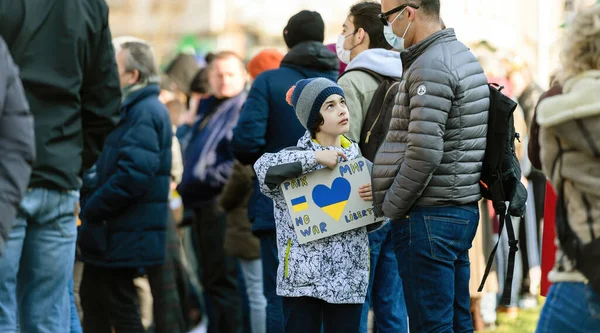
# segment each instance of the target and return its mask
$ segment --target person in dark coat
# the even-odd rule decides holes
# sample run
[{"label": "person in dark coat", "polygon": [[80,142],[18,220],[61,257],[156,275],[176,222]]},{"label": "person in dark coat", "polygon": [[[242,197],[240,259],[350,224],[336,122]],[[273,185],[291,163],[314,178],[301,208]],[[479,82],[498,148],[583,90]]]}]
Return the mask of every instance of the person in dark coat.
[{"label": "person in dark coat", "polygon": [[81,175],[96,162],[106,138],[118,123],[121,94],[108,21],[108,7],[105,0],[71,1],[50,0],[46,1],[23,0],[19,1],[0,1],[0,31],[20,72],[20,76],[34,120],[36,156],[26,194],[22,199],[0,262],[0,332],[69,332],[71,324],[68,290],[73,274],[77,233],[77,216],[79,212],[79,191],[82,184]]},{"label": "person in dark coat", "polygon": [[168,111],[158,99],[160,88],[157,82],[157,71],[151,46],[141,40],[131,39],[121,44],[116,42],[117,51],[116,59],[124,98],[119,126],[108,137],[102,153],[97,163],[96,188],[82,203],[80,239],[81,258],[85,265],[80,292],[85,315],[83,324],[85,333],[103,332],[132,333],[144,332],[137,303],[137,296],[133,281],[142,268],[160,265],[164,262],[166,250],[166,232],[168,216],[168,198],[170,186],[172,131]]},{"label": "person in dark coat", "polygon": [[208,333],[238,333],[242,318],[238,288],[237,262],[233,257],[226,255],[224,248],[225,224],[225,215],[218,205],[218,199],[231,173],[234,161],[231,146],[232,132],[246,98],[245,86],[247,79],[247,74],[242,61],[234,52],[225,51],[216,54],[207,67],[207,75],[211,96],[200,100],[194,123],[182,126],[177,133],[183,148],[184,171],[181,183],[177,189],[183,199],[184,207],[193,211],[194,218],[193,227],[197,242],[199,263],[202,268],[202,281],[207,301],[209,327]]},{"label": "person in dark coat", "polygon": [[18,70],[14,63],[7,47],[2,37],[0,37],[0,73],[4,73],[0,77],[0,153],[3,157],[0,161],[0,255],[1,257],[10,230],[17,213],[17,208],[27,188],[31,173],[31,167],[35,154],[35,147],[33,127],[33,120],[20,78]]},{"label": "person in dark coat", "polygon": [[232,173],[228,182],[225,186],[219,200],[219,205],[227,213],[224,247],[227,254],[238,259],[245,284],[245,291],[248,297],[249,316],[252,333],[266,333],[266,299],[263,292],[262,269],[262,262],[260,258],[260,246],[259,239],[252,234],[251,225],[248,219],[248,206],[252,193],[254,172],[251,166],[243,165],[238,160],[234,164]]},{"label": "person in dark coat", "polygon": [[[244,164],[252,165],[263,153],[276,153],[284,148],[296,145],[298,140],[306,131],[297,119],[293,108],[284,100],[288,89],[301,79],[324,77],[335,81],[338,76],[339,62],[336,55],[323,44],[324,36],[324,23],[320,14],[316,12],[303,10],[290,18],[283,32],[283,36],[290,51],[285,55],[278,69],[266,71],[256,77],[244,106],[232,140],[232,147],[235,157]],[[267,299],[267,332],[283,332],[282,300],[276,293],[276,272],[279,262],[277,252],[273,211],[273,202],[260,192],[258,183],[255,179],[253,192],[250,202],[248,213],[253,232],[260,238],[264,288]]]}]

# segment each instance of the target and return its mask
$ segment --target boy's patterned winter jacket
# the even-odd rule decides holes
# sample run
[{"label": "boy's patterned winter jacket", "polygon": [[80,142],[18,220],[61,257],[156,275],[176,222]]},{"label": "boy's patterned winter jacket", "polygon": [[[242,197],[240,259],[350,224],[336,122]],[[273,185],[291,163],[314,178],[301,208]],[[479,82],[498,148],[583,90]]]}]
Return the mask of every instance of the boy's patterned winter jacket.
[{"label": "boy's patterned winter jacket", "polygon": [[323,168],[316,160],[314,151],[330,150],[334,149],[341,151],[351,160],[360,156],[358,145],[343,137],[341,145],[345,148],[324,147],[313,141],[308,131],[298,142],[298,146],[282,150],[278,153],[266,153],[254,165],[263,194],[273,198],[278,250],[280,261],[277,273],[277,294],[286,297],[314,297],[330,303],[345,304],[357,304],[364,303],[367,290],[369,274],[369,256],[367,231],[364,227],[304,244],[299,244],[283,194],[279,186],[284,180]]}]

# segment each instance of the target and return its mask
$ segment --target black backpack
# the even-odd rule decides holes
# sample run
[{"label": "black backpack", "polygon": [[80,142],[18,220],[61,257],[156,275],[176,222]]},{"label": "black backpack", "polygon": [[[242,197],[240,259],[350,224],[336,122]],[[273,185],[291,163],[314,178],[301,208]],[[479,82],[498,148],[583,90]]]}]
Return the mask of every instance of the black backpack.
[{"label": "black backpack", "polygon": [[[515,152],[514,139],[519,140],[520,136],[515,130],[513,114],[517,106],[516,102],[504,95],[501,91],[504,87],[489,83],[490,99],[487,140],[487,144],[481,172],[480,187],[482,196],[492,202],[499,224],[499,235],[501,235],[505,224],[509,242],[509,255],[507,271],[502,300],[503,305],[509,304],[510,300],[516,251],[518,251],[518,243],[512,223],[511,216],[523,217],[527,196],[527,190],[521,182],[521,168]],[[481,292],[491,268],[501,237],[498,241],[495,245],[488,260],[483,278],[478,291]],[[508,201],[508,209],[506,205]]]},{"label": "black backpack", "polygon": [[384,140],[389,128],[394,102],[399,85],[399,80],[386,76],[381,75],[367,68],[354,68],[343,73],[340,78],[346,74],[353,71],[360,71],[371,75],[379,85],[373,96],[368,108],[361,132],[359,146],[363,156],[370,161],[374,161],[377,150]]}]

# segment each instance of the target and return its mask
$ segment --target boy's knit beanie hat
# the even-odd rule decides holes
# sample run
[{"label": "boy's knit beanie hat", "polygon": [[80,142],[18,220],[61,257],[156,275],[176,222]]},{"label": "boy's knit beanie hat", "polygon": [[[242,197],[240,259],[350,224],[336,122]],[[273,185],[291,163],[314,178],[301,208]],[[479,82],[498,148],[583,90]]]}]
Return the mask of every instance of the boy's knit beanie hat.
[{"label": "boy's knit beanie hat", "polygon": [[301,124],[308,130],[312,129],[318,118],[321,107],[328,97],[334,94],[338,94],[344,97],[344,93],[341,87],[331,80],[324,78],[312,78],[300,80],[288,90],[286,97],[287,103],[294,107],[297,116]]}]

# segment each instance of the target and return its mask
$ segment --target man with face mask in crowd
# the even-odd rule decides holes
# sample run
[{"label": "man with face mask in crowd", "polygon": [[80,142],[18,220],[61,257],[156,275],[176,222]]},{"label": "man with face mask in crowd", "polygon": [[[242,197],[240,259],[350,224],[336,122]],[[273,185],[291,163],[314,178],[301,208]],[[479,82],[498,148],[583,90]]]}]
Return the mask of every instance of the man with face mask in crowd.
[{"label": "man with face mask in crowd", "polygon": [[[393,92],[402,76],[402,65],[399,52],[389,50],[390,48],[383,34],[383,25],[378,16],[382,10],[379,2],[366,1],[357,3],[351,7],[336,45],[336,50],[340,61],[348,65],[344,74],[338,79],[338,83],[345,93],[348,110],[351,114],[350,121],[350,130],[347,136],[360,144],[364,144],[361,135],[375,126],[378,122],[370,123],[365,121],[370,106],[375,103],[374,98],[385,98],[381,96],[375,96],[380,84],[384,84],[383,89]],[[369,233],[370,253],[370,280],[361,320],[361,333],[367,332],[369,307],[373,307],[377,331],[381,333],[407,333],[407,316],[401,280],[397,272],[397,265],[390,232],[391,225],[387,223],[377,230]],[[391,114],[391,110],[382,110],[387,105],[382,105],[380,111],[382,126],[385,118],[384,114]],[[390,81],[393,86],[389,87],[381,82],[385,79]],[[365,154],[366,158],[373,158]]]},{"label": "man with face mask in crowd", "polygon": [[485,151],[489,103],[489,90],[486,77],[475,57],[465,45],[457,40],[453,29],[442,29],[439,0],[383,0],[381,17],[387,42],[395,49],[400,50],[404,71],[387,137],[375,157],[373,176],[374,199],[377,213],[392,219],[392,233],[409,316],[410,332],[473,332],[473,325],[469,309],[469,281],[470,273],[468,251],[477,229],[479,217],[478,202],[481,197],[478,183]]}]

